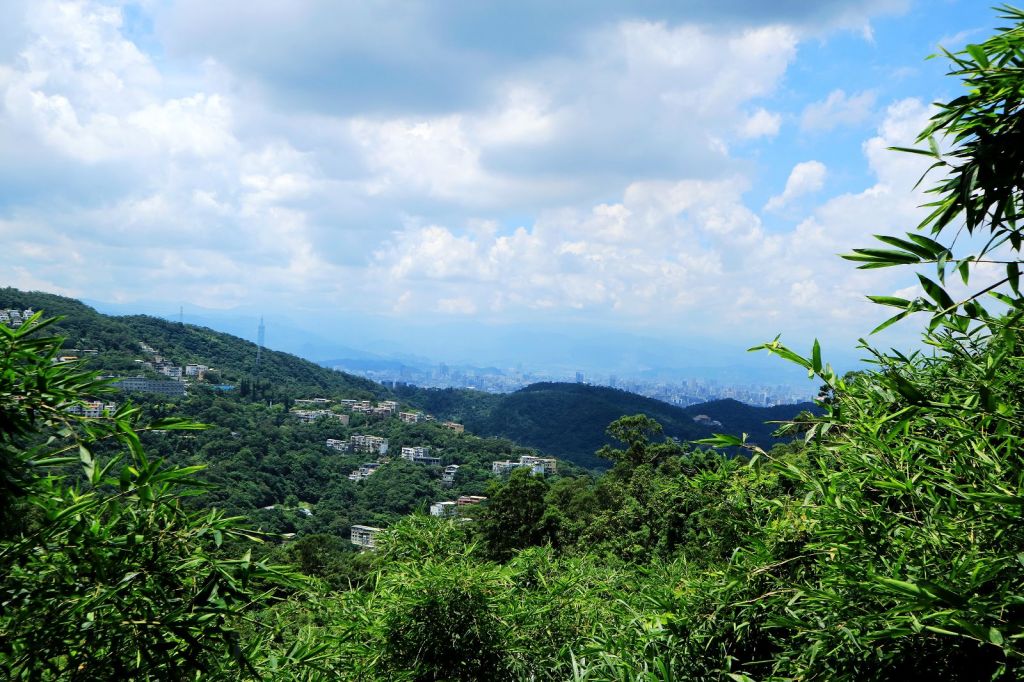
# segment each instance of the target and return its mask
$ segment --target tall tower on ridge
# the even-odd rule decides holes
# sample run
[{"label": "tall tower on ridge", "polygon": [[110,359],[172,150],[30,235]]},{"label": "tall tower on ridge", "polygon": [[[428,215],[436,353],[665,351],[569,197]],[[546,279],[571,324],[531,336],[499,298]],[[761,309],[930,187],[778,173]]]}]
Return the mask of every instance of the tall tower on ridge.
[{"label": "tall tower on ridge", "polygon": [[258,373],[260,366],[262,351],[265,339],[265,328],[263,316],[261,316],[258,328],[257,347],[256,359],[255,364],[257,374]]}]

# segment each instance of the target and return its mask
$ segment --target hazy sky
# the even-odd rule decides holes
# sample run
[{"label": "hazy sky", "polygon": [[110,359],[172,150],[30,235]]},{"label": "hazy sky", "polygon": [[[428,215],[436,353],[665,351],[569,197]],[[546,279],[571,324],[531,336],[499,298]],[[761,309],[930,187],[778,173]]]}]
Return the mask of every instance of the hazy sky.
[{"label": "hazy sky", "polygon": [[377,333],[431,323],[441,330],[578,329],[640,334],[685,345],[695,338],[720,338],[743,345],[782,334],[801,347],[815,334],[846,348],[885,314],[863,299],[865,293],[891,294],[912,284],[907,274],[858,270],[833,255],[917,224],[922,196],[911,193],[921,163],[885,149],[910,143],[929,115],[929,102],[959,94],[941,59],[923,60],[941,44],[954,50],[988,35],[998,20],[982,0],[678,0],[662,2],[413,2],[360,0],[65,2],[0,0],[0,283],[138,307],[233,309],[317,321],[316,329],[359,347],[353,319]]}]

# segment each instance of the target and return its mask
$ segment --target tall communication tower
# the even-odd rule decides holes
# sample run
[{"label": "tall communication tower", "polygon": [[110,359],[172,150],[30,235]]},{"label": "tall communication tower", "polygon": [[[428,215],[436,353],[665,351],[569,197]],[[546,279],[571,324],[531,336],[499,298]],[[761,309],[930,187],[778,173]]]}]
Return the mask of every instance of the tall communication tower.
[{"label": "tall communication tower", "polygon": [[263,317],[261,316],[258,328],[257,349],[255,365],[258,374],[265,337],[265,327]]},{"label": "tall communication tower", "polygon": [[184,324],[183,319],[183,306],[179,306],[179,324],[182,325]]}]

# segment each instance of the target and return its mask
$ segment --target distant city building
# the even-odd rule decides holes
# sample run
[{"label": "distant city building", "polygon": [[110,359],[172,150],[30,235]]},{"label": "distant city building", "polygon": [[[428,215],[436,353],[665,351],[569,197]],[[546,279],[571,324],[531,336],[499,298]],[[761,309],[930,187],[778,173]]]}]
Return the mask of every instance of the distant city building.
[{"label": "distant city building", "polygon": [[350,533],[350,539],[353,544],[368,549],[374,549],[376,546],[376,537],[384,529],[361,525],[352,525]]},{"label": "distant city building", "polygon": [[575,383],[580,384],[584,383],[584,373],[581,371],[576,371],[575,374]]},{"label": "distant city building", "polygon": [[119,379],[112,384],[114,388],[123,392],[136,392],[155,393],[175,397],[180,397],[185,395],[185,384],[179,381],[158,380],[141,377],[128,377]]}]

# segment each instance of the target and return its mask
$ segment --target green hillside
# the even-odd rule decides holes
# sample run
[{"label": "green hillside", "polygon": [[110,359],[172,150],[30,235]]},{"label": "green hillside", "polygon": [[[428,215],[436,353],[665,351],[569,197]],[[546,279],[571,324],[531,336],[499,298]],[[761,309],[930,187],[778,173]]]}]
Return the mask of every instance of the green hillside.
[{"label": "green hillside", "polygon": [[[439,416],[463,422],[474,433],[507,438],[588,468],[603,468],[609,464],[594,454],[601,446],[612,443],[604,432],[610,422],[626,414],[645,414],[662,423],[666,435],[685,441],[708,437],[714,432],[747,433],[753,442],[769,447],[777,440],[771,436],[776,426],[768,422],[791,418],[802,410],[816,408],[810,403],[763,408],[749,406],[734,400],[720,400],[684,408],[617,389],[569,383],[537,383],[508,395],[494,395],[474,391],[447,389],[443,390],[401,387],[397,390],[400,396]],[[722,425],[704,425],[693,420],[700,414]]]},{"label": "green hillside", "polygon": [[[31,309],[44,312],[45,317],[63,316],[63,320],[53,327],[56,333],[66,337],[65,348],[98,350],[98,354],[84,356],[89,367],[118,375],[134,375],[139,373],[139,361],[147,358],[139,342],[146,343],[172,364],[182,365],[191,363],[207,365],[217,371],[211,377],[223,383],[236,384],[252,378],[255,370],[256,344],[234,336],[203,327],[177,323],[149,316],[110,316],[101,314],[78,300],[41,292],[26,292],[11,288],[0,288],[0,308]],[[319,395],[343,395],[350,397],[381,398],[390,394],[385,388],[370,380],[325,368],[291,354],[263,349],[257,381],[267,399]]]}]

